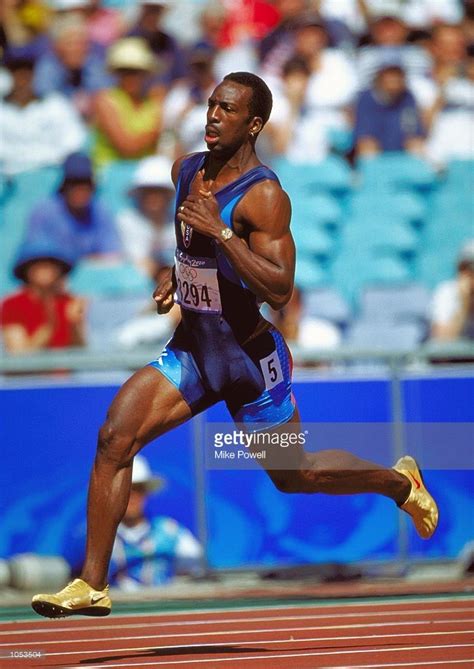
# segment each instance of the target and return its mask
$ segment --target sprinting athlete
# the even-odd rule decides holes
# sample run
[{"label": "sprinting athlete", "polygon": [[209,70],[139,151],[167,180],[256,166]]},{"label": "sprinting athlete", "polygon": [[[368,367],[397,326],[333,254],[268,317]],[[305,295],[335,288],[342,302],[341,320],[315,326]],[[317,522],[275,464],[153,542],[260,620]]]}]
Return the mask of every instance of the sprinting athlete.
[{"label": "sprinting athlete", "polygon": [[[266,302],[275,309],[283,308],[292,294],[295,264],[295,249],[290,230],[291,206],[275,174],[260,162],[254,149],[257,138],[270,115],[273,96],[264,81],[251,73],[229,73],[209,97],[205,138],[209,151],[180,158],[173,167],[172,176],[177,190],[175,223],[177,244],[175,265],[164,273],[154,294],[159,314],[168,312],[176,301],[181,307],[182,322],[158,359],[133,375],[117,393],[100,432],[97,451],[89,485],[86,557],[81,576],[56,594],[35,595],[31,604],[37,613],[51,618],[77,614],[103,616],[111,612],[106,575],[117,528],[129,499],[133,458],[147,443],[220,400],[224,400],[234,420],[254,431],[260,426],[266,430],[298,429],[299,415],[291,390],[291,362],[288,349],[280,333],[260,315],[259,303]],[[280,491],[336,494],[377,493],[389,497],[412,517],[419,535],[428,539],[436,529],[438,514],[436,504],[426,489],[415,461],[407,455],[389,470],[338,449],[309,453],[297,445],[284,449],[269,449],[263,466]]]}]

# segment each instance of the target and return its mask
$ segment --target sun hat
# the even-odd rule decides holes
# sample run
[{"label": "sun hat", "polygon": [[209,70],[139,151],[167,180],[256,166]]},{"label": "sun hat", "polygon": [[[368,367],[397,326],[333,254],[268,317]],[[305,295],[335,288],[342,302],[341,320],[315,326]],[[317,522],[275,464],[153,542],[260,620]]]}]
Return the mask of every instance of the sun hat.
[{"label": "sun hat", "polygon": [[133,462],[132,477],[132,485],[141,485],[145,487],[148,492],[155,492],[163,488],[165,484],[165,480],[162,477],[154,475],[147,460],[142,455],[136,455]]},{"label": "sun hat", "polygon": [[13,268],[13,273],[16,278],[25,281],[28,268],[35,262],[45,260],[53,261],[59,265],[63,275],[68,274],[74,266],[74,262],[70,255],[64,250],[59,248],[48,241],[44,241],[28,242],[24,242],[20,248]]},{"label": "sun hat", "polygon": [[174,191],[174,186],[171,177],[172,161],[164,156],[151,156],[140,161],[133,176],[130,189],[128,194],[132,197],[137,194],[137,190],[141,188],[164,188]]},{"label": "sun hat", "polygon": [[127,37],[117,41],[109,48],[107,56],[107,64],[110,70],[125,69],[133,69],[151,72],[157,70],[157,61],[153,53],[145,40],[139,37]]}]

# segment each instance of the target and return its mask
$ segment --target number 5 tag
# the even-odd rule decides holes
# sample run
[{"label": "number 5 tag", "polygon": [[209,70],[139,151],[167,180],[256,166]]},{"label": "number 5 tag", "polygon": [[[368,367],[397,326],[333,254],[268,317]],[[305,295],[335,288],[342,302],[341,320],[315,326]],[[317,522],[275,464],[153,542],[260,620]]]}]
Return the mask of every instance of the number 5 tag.
[{"label": "number 5 tag", "polygon": [[276,350],[272,353],[259,361],[265,381],[265,389],[270,390],[283,381],[283,374],[279,358]]}]

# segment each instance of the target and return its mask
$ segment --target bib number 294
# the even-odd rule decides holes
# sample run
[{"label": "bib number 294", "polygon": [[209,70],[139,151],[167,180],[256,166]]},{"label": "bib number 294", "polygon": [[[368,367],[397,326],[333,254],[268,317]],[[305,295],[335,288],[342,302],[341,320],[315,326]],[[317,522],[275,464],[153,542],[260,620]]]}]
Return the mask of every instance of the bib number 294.
[{"label": "bib number 294", "polygon": [[183,308],[201,312],[216,313],[222,313],[221,301],[217,275],[217,265],[215,260],[211,258],[203,258],[191,257],[180,251],[176,258],[176,278],[177,288],[175,301]]}]

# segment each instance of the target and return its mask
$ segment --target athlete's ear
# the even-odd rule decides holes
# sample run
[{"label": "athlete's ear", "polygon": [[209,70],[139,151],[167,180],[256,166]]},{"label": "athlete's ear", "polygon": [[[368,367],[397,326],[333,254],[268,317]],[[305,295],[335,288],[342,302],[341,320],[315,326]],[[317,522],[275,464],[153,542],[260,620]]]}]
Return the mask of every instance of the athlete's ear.
[{"label": "athlete's ear", "polygon": [[251,126],[249,132],[250,135],[254,137],[258,135],[258,133],[262,130],[263,126],[263,122],[261,118],[262,117],[254,117],[252,120]]}]

